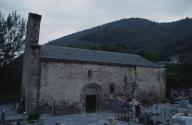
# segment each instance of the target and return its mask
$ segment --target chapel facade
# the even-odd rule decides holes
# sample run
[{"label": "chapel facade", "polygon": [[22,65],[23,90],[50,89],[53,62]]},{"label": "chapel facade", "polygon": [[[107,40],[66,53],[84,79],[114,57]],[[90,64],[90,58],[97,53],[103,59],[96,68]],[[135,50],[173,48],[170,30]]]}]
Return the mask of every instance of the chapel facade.
[{"label": "chapel facade", "polygon": [[32,112],[36,110],[49,113],[53,112],[53,109],[57,111],[66,113],[71,112],[95,112],[107,109],[108,101],[109,99],[121,96],[138,97],[143,99],[147,98],[162,99],[165,97],[165,69],[154,63],[140,56],[131,54],[109,52],[63,47],[48,45],[38,45],[39,37],[39,33],[41,17],[40,15],[30,13],[28,19],[26,39],[26,44],[23,63],[22,92],[23,97],[25,100],[25,112]]}]

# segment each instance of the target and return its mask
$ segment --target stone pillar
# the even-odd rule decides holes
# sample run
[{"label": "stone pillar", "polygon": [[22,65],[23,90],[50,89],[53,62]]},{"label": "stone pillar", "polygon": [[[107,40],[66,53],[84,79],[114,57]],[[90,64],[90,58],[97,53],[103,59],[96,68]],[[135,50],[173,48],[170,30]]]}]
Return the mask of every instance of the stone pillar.
[{"label": "stone pillar", "polygon": [[39,39],[40,23],[41,19],[41,15],[33,14],[34,13],[29,13],[27,27],[25,49],[23,63],[22,83],[22,97],[24,98],[25,102],[25,110],[27,113],[35,111],[37,107],[38,102],[40,75],[40,62],[39,57],[40,47],[38,44]]}]

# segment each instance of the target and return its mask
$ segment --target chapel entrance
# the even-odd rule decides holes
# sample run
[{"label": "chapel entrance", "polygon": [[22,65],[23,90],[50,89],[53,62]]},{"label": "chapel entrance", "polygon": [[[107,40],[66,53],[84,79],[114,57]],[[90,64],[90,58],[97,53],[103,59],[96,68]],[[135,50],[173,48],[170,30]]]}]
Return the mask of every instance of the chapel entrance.
[{"label": "chapel entrance", "polygon": [[96,112],[96,95],[87,95],[86,98],[86,111],[87,113],[92,112]]},{"label": "chapel entrance", "polygon": [[85,86],[84,87],[82,91],[81,98],[82,96],[82,108],[83,108],[82,110],[88,113],[91,112],[95,112],[99,111],[102,98],[101,95],[102,95],[101,88],[98,84],[97,84],[91,83],[93,84],[89,84]]}]

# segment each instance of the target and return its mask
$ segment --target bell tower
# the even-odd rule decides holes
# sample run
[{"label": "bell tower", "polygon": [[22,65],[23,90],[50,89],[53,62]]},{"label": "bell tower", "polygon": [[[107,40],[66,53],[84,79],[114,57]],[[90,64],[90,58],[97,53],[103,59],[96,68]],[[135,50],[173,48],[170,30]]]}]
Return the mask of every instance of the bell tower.
[{"label": "bell tower", "polygon": [[38,102],[39,89],[40,75],[40,59],[39,61],[40,46],[38,45],[39,39],[40,25],[41,19],[41,15],[36,14],[32,13],[29,13],[27,25],[27,29],[25,43],[25,50],[23,59],[23,63],[22,82],[22,97],[25,101],[25,111],[28,113],[36,110]]}]

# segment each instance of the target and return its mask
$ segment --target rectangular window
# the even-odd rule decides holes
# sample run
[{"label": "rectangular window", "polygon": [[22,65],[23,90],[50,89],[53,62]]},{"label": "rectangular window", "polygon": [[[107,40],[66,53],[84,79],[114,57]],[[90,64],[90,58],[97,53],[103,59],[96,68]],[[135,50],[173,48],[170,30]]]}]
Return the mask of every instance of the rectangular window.
[{"label": "rectangular window", "polygon": [[113,94],[115,90],[115,85],[116,84],[113,83],[109,84],[110,92],[110,94]]}]

